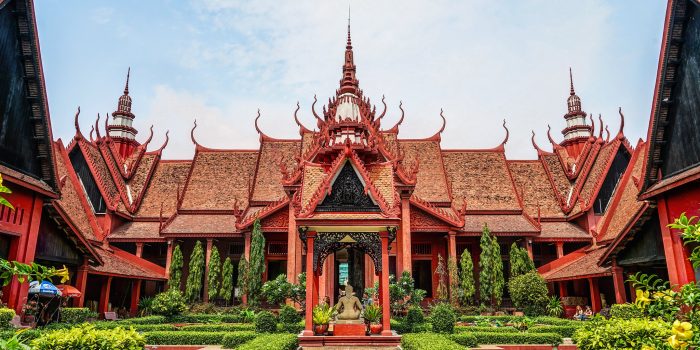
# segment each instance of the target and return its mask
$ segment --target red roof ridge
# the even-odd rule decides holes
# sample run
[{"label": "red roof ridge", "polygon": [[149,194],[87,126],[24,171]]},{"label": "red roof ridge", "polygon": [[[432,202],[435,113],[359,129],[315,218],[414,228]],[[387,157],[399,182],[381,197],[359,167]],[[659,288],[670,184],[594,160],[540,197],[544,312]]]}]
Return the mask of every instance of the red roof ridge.
[{"label": "red roof ridge", "polygon": [[289,203],[289,198],[285,196],[267,205],[260,210],[249,216],[247,214],[239,216],[243,221],[238,221],[239,217],[237,217],[236,228],[241,231],[251,225],[254,221],[258,219],[262,219],[276,212],[282,208],[286,207]]},{"label": "red roof ridge", "polygon": [[462,228],[464,225],[464,219],[462,213],[462,217],[455,215],[453,209],[451,208],[448,210],[432,205],[431,203],[422,199],[415,194],[413,194],[410,199],[409,202],[422,210],[443,221],[454,227]]}]

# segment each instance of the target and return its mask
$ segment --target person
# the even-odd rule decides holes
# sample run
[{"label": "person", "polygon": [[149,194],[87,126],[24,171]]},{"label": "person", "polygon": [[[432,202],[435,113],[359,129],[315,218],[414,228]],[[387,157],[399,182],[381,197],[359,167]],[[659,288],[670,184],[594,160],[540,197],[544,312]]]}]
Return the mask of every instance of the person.
[{"label": "person", "polygon": [[584,319],[589,319],[593,317],[593,313],[591,308],[590,306],[586,306],[586,309],[584,313]]},{"label": "person", "polygon": [[329,296],[325,296],[323,300],[323,303],[326,305],[331,306],[330,296],[329,298]]},{"label": "person", "polygon": [[371,296],[366,292],[363,295],[363,305],[365,308],[369,305],[371,305],[373,304],[373,300]]},{"label": "person", "polygon": [[574,316],[572,317],[576,320],[583,320],[584,316],[584,313],[582,308],[579,304],[576,308],[576,312]]}]

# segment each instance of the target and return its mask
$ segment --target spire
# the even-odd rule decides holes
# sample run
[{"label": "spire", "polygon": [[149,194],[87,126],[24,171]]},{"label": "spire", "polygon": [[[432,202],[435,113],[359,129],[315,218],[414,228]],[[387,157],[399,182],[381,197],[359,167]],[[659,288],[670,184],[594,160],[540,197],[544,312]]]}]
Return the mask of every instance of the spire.
[{"label": "spire", "polygon": [[570,95],[567,100],[568,114],[566,115],[577,115],[582,114],[581,107],[581,103],[580,98],[576,95],[573,84],[572,71],[570,66],[569,70],[570,76]]},{"label": "spire", "polygon": [[123,95],[119,98],[118,103],[117,112],[120,112],[124,114],[131,114],[131,108],[132,100],[129,95],[129,91],[128,86],[129,88],[130,70],[130,66],[128,69],[126,81]]},{"label": "spire", "polygon": [[568,148],[569,154],[575,156],[580,153],[582,145],[592,134],[592,127],[586,124],[586,113],[582,110],[581,101],[574,88],[572,70],[569,66],[570,95],[567,99],[567,112],[564,116],[566,123],[566,127],[561,131],[564,136],[564,141],[561,145]]},{"label": "spire", "polygon": [[575,95],[574,85],[573,84],[572,71],[571,67],[569,67],[570,79],[570,95]]},{"label": "spire", "polygon": [[356,95],[358,95],[358,89],[359,83],[355,76],[356,71],[356,67],[354,63],[353,50],[351,39],[350,14],[350,10],[349,8],[348,17],[348,27],[347,40],[345,54],[345,58],[343,68],[343,75],[340,81],[340,94],[349,93]]},{"label": "spire", "polygon": [[129,93],[128,87],[129,83],[130,73],[130,66],[128,69],[126,81],[124,92],[124,95],[128,95]]}]

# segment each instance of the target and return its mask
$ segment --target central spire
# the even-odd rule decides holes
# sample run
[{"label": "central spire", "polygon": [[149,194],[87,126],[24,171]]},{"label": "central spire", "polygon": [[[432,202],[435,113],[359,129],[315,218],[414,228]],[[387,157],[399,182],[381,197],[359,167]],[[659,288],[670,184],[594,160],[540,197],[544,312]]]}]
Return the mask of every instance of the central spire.
[{"label": "central spire", "polygon": [[345,55],[345,61],[343,67],[343,75],[340,81],[340,89],[339,91],[341,95],[347,93],[349,93],[358,96],[358,91],[359,81],[355,78],[356,68],[354,62],[352,46],[351,40],[350,19],[350,13],[348,19],[348,26],[347,41]]}]

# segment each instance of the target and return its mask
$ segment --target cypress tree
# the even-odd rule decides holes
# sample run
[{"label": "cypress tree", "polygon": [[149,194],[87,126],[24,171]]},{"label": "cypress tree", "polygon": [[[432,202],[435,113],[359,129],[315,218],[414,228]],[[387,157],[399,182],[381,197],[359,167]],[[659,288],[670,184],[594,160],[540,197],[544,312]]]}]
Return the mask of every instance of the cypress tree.
[{"label": "cypress tree", "polygon": [[264,257],[265,239],[261,227],[259,219],[256,219],[253,226],[251,242],[249,267],[247,273],[247,281],[246,285],[249,299],[248,302],[252,305],[258,305],[260,292],[262,285],[262,276],[265,271],[265,255]]},{"label": "cypress tree", "polygon": [[238,264],[237,286],[239,293],[239,298],[248,293],[247,286],[247,278],[248,264],[245,256],[242,256]]},{"label": "cypress tree", "polygon": [[183,256],[179,244],[175,246],[172,254],[170,267],[169,273],[168,288],[175,288],[179,290],[181,281],[182,273],[182,269],[184,265],[183,260]]},{"label": "cypress tree", "polygon": [[227,257],[224,262],[222,272],[222,284],[220,292],[220,296],[224,301],[226,305],[231,301],[233,289],[233,265],[230,257]]},{"label": "cypress tree", "polygon": [[503,267],[503,261],[502,261],[500,245],[499,245],[495,236],[492,236],[492,244],[491,253],[493,254],[492,259],[494,264],[493,287],[493,301],[496,306],[500,306],[502,299],[505,282],[504,280]]},{"label": "cypress tree", "polygon": [[213,246],[211,254],[209,263],[208,282],[208,295],[210,300],[216,299],[220,295],[219,293],[221,273],[221,261],[219,252],[217,247]]},{"label": "cypress tree", "polygon": [[494,269],[493,254],[491,253],[492,247],[492,241],[490,236],[490,232],[487,225],[485,224],[482,230],[482,234],[480,240],[480,249],[481,249],[479,261],[479,289],[480,293],[479,293],[482,304],[487,303],[491,305],[494,287],[493,284]]},{"label": "cypress tree", "polygon": [[201,241],[197,241],[190,257],[189,268],[189,273],[187,278],[185,294],[186,299],[190,302],[193,302],[199,299],[201,294],[204,271],[204,255]]},{"label": "cypress tree", "polygon": [[461,269],[459,278],[460,282],[459,294],[460,303],[464,306],[472,304],[474,295],[476,291],[474,278],[473,271],[473,263],[471,255],[468,250],[464,250],[461,256],[460,261],[460,269]]}]

